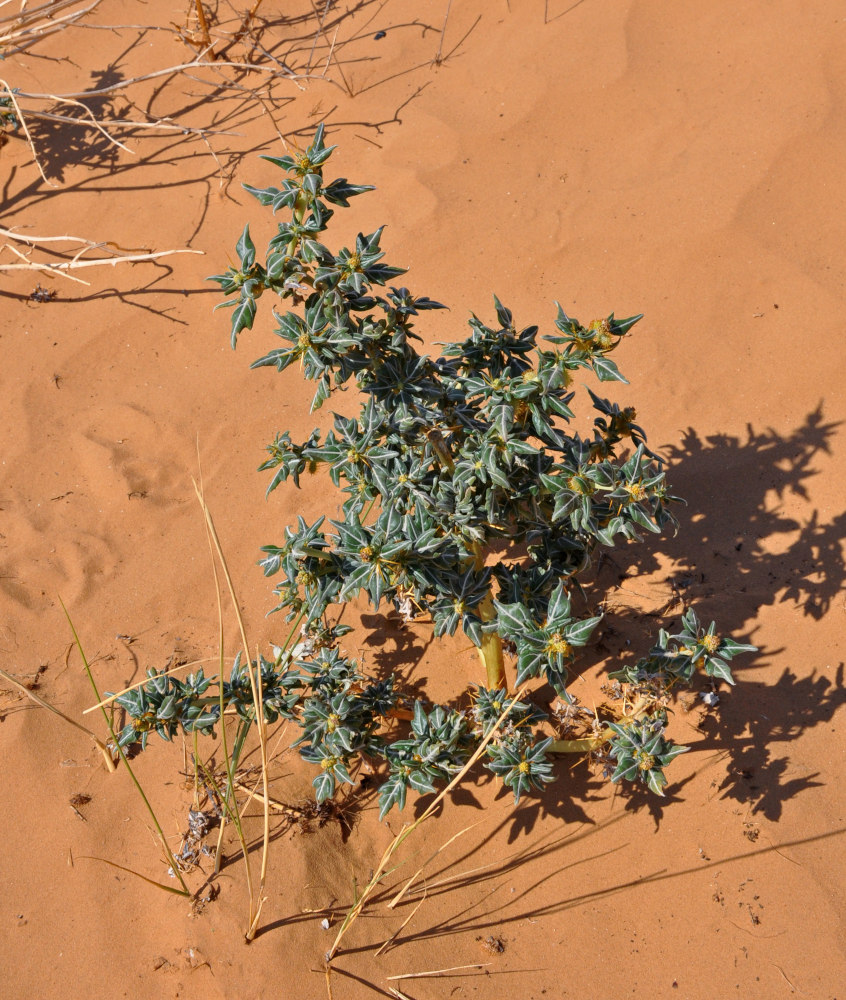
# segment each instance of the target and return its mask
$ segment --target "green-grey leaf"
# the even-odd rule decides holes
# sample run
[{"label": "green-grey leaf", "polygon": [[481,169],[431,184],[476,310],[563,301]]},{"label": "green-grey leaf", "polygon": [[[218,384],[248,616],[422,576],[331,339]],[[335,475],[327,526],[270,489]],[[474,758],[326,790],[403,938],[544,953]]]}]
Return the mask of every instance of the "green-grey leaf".
[{"label": "green-grey leaf", "polygon": [[256,251],[255,246],[251,238],[249,230],[249,223],[244,228],[243,232],[236,245],[236,251],[241,262],[242,268],[245,271],[249,270],[253,265],[255,261]]}]

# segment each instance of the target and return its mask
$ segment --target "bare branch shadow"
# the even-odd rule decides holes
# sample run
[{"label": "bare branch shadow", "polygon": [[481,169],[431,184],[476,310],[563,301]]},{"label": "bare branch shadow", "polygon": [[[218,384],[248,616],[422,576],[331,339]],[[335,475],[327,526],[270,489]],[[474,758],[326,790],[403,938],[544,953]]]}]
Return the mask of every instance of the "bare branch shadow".
[{"label": "bare branch shadow", "polygon": [[[244,15],[232,9],[232,17],[215,20],[224,5],[218,4],[212,17],[215,58],[204,56],[205,66],[188,67],[158,79],[140,107],[127,60],[159,26],[140,27],[104,69],[91,71],[92,83],[69,103],[60,101],[28,118],[35,148],[47,178],[63,182],[72,168],[86,167],[92,175],[62,188],[45,189],[41,178],[13,191],[14,167],[3,188],[5,211],[25,212],[60,193],[119,189],[101,184],[103,177],[132,176],[133,180],[119,190],[144,190],[150,187],[209,185],[216,176],[225,193],[247,157],[273,146],[283,133],[276,118],[314,78],[354,96],[343,68],[382,59],[385,33],[369,31],[368,26],[382,11],[385,4],[376,0],[360,0],[344,9],[327,3],[318,20],[320,4],[307,13],[267,17],[263,10],[244,27]],[[307,124],[283,128],[286,136],[310,135],[320,120],[335,128],[354,126],[380,134],[389,126],[401,124],[400,111],[424,90],[426,82],[388,106],[396,109],[379,118],[333,123],[331,119],[338,106],[322,115],[314,108]],[[253,119],[269,116],[274,127],[261,142],[246,147],[221,135],[239,135]],[[437,29],[416,19],[385,22],[390,32],[418,30],[422,40]],[[118,122],[131,120],[184,126],[186,130],[162,134]],[[168,167],[169,180],[147,180],[150,167]],[[130,159],[93,121],[136,152]],[[212,169],[196,170],[197,152],[208,154]],[[187,44],[185,63],[200,54],[197,47]],[[347,23],[352,27],[348,38],[337,34]],[[431,59],[407,71],[432,67]],[[390,77],[367,86],[368,91],[389,81]],[[255,66],[274,72],[256,72]]]},{"label": "bare branch shadow", "polygon": [[[492,926],[499,928],[522,921],[558,914],[597,901],[666,881],[675,881],[708,869],[717,869],[736,862],[810,843],[826,840],[845,833],[841,828],[792,841],[769,845],[734,855],[704,861],[695,867],[673,870],[661,869],[627,881],[614,881],[582,894],[555,900],[542,906],[519,905],[529,900],[539,884],[561,874],[571,867],[602,859],[625,845],[552,868],[552,856],[556,851],[570,846],[574,841],[558,838],[554,844],[541,847],[523,856],[508,859],[500,865],[478,874],[470,872],[466,877],[453,880],[441,887],[427,890],[428,897],[457,892],[464,888],[507,877],[509,882],[516,882],[520,867],[531,860],[545,855],[543,874],[533,885],[522,885],[519,892],[498,897],[496,911],[470,915],[466,905],[449,916],[424,929],[398,936],[393,943],[394,947],[416,940],[429,940],[458,933],[478,932],[483,933]],[[505,884],[501,881],[480,902],[484,902]],[[349,952],[369,951],[372,946],[365,945],[358,948],[344,949]],[[577,839],[598,833],[599,827],[577,835]],[[410,895],[404,905],[416,902],[416,895]],[[615,871],[612,865],[606,871]]]},{"label": "bare branch shadow", "polygon": [[[86,295],[64,296],[58,293],[52,285],[41,290],[42,294],[47,293],[50,299],[38,300],[38,286],[28,295],[0,289],[0,297],[30,303],[30,308],[50,308],[51,303],[81,303],[110,298],[115,298],[127,305],[160,317],[178,325],[188,325],[186,321],[171,315],[173,306],[158,307],[143,300],[159,303],[167,297],[182,299],[191,296],[217,294],[216,289],[202,288],[179,289],[157,286],[165,278],[169,278],[174,272],[173,267],[154,260],[151,264],[160,273],[149,280],[145,285],[126,290],[113,286],[102,288]],[[50,280],[49,274],[46,280]]]},{"label": "bare branch shadow", "polygon": [[[41,116],[31,122],[30,131],[43,169],[48,178],[63,182],[67,167],[82,166],[111,173],[118,161],[120,148],[93,125],[90,119],[104,120],[125,118],[130,112],[130,104],[123,97],[93,96],[76,104],[57,104],[44,113],[55,115],[55,121]],[[93,80],[89,89],[95,91],[121,82],[124,78],[114,64],[92,74]],[[71,119],[80,125],[74,126],[60,119]]]}]

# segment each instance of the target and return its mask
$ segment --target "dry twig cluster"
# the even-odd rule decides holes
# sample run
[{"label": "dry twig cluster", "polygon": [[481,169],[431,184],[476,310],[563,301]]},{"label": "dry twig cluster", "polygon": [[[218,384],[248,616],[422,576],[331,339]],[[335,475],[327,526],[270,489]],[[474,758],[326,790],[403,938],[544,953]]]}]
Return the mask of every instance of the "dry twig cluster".
[{"label": "dry twig cluster", "polygon": [[[31,249],[22,251],[8,241],[1,247],[10,251],[18,258],[18,263],[0,263],[0,272],[27,270],[33,270],[59,275],[73,281],[85,284],[90,283],[68,272],[75,269],[104,265],[114,266],[120,263],[130,263],[149,262],[177,254],[202,254],[202,251],[186,249],[153,251],[142,248],[124,248],[111,241],[97,242],[70,235],[41,237],[28,236],[0,227],[0,237],[25,245]],[[32,260],[28,254],[34,249],[44,245],[70,243],[70,248],[57,251],[61,256],[61,260]],[[87,257],[83,255],[92,251],[96,252],[106,250],[112,251],[109,256]]]}]

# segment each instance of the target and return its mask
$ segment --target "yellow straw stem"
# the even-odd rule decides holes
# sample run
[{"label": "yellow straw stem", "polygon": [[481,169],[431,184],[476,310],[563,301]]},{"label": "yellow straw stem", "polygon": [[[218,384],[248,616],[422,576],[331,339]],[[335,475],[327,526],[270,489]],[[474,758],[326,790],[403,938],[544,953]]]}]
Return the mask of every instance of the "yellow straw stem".
[{"label": "yellow straw stem", "polygon": [[[502,640],[497,632],[483,632],[479,651],[479,655],[485,668],[487,685],[489,689],[508,688],[503,657]],[[496,619],[496,611],[490,589],[476,610],[483,623],[490,623]],[[476,542],[473,546],[476,570],[481,571],[485,565],[484,553],[480,543]]]},{"label": "yellow straw stem", "polygon": [[[245,936],[248,942],[253,940],[257,929],[263,905],[266,899],[262,894],[265,886],[269,846],[269,792],[266,721],[264,717],[261,683],[261,658],[257,652],[257,664],[255,676],[253,673],[245,626],[228,566],[210,511],[205,501],[201,488],[194,482],[195,491],[204,514],[209,538],[219,561],[232,603],[241,638],[252,694],[259,740],[264,798],[264,823],[261,868],[257,900],[250,887],[250,921]],[[245,859],[248,864],[248,856],[245,848]]]},{"label": "yellow straw stem", "polygon": [[[569,740],[554,740],[548,747],[548,753],[587,753],[600,747],[614,736],[614,730],[606,728],[603,732],[595,736],[585,738]],[[630,713],[620,718],[620,724],[625,724],[637,721],[644,715],[650,703],[650,699],[642,696],[635,704]]]},{"label": "yellow straw stem", "polygon": [[[507,688],[507,683],[504,664],[502,642],[497,632],[483,632],[481,644],[478,651],[486,672],[487,687],[491,689]],[[489,622],[495,619],[496,613],[494,608],[492,595],[489,591],[478,607],[477,611],[483,622]]]},{"label": "yellow straw stem", "polygon": [[4,670],[0,669],[0,677],[15,687],[36,704],[58,716],[68,723],[81,731],[91,738],[102,754],[107,768],[110,772],[114,772],[116,768],[112,755],[105,744],[90,730],[36,694]]}]

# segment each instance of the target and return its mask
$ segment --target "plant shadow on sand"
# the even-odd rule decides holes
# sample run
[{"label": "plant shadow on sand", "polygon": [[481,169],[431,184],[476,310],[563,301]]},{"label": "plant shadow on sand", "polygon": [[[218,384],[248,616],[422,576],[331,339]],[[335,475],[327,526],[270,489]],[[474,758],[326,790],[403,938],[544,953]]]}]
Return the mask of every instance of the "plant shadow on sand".
[{"label": "plant shadow on sand", "polygon": [[[696,875],[709,868],[716,869],[731,862],[839,836],[844,832],[842,828],[787,843],[763,846],[730,856],[707,861],[694,867],[672,870],[660,869],[626,881],[615,880],[613,873],[607,885],[582,894],[570,895],[541,906],[531,905],[533,894],[543,884],[572,868],[608,858],[627,845],[622,844],[605,851],[598,850],[586,857],[554,866],[552,855],[561,850],[569,851],[576,841],[600,830],[579,831],[567,839],[547,837],[531,848],[511,856],[482,873],[450,879],[448,884],[428,891],[427,897],[453,892],[483,882],[509,877],[512,881],[520,866],[539,858],[544,858],[544,874],[501,902],[494,915],[471,915],[463,911],[479,906],[477,900],[469,907],[459,901],[457,911],[425,929],[396,939],[397,946],[416,939],[427,939],[469,932],[483,933],[493,928],[501,929],[507,925],[565,911],[649,885]],[[606,822],[600,829],[605,833],[610,823]],[[500,886],[494,885],[489,895],[493,895]],[[367,951],[368,947],[362,947],[354,950]]]},{"label": "plant shadow on sand", "polygon": [[[789,757],[775,754],[770,744],[787,742],[829,719],[846,700],[841,662],[834,675],[825,676],[807,664],[785,669],[776,683],[749,680],[752,671],[766,667],[765,657],[772,654],[757,635],[760,608],[789,601],[815,622],[822,619],[845,584],[842,540],[846,532],[846,515],[840,514],[825,525],[811,503],[808,487],[820,459],[831,453],[830,444],[839,424],[824,421],[822,403],[791,433],[782,436],[774,430],[757,431],[749,424],[745,440],[725,433],[702,438],[693,428],[686,431],[681,444],[665,450],[674,490],[696,500],[683,517],[678,539],[669,540],[663,550],[675,565],[666,580],[667,605],[684,607],[690,602],[701,608],[703,617],[714,617],[725,631],[740,632],[762,647],[757,664],[739,666],[737,686],[701,724],[706,740],[696,748],[728,754],[728,773],[719,786],[721,796],[736,799],[772,821],[780,817],[785,800],[818,783],[816,774],[785,779]],[[658,569],[643,546],[628,548],[635,560],[621,572],[619,581]],[[673,794],[662,801],[633,791],[627,795],[630,808],[647,805],[658,820]],[[796,517],[783,512],[784,503],[798,500],[807,510]],[[625,608],[613,611],[619,637],[626,635]],[[730,497],[722,489],[722,483],[738,484]]]},{"label": "plant shadow on sand", "polygon": [[[675,563],[674,577],[685,601],[692,596],[726,631],[741,631],[762,647],[756,664],[739,666],[738,683],[716,713],[708,713],[701,726],[707,740],[698,747],[728,754],[728,773],[718,787],[722,797],[737,799],[771,821],[780,818],[785,801],[819,783],[817,773],[787,779],[788,755],[777,755],[771,744],[789,742],[815,726],[829,721],[846,700],[842,661],[829,676],[818,672],[834,665],[799,663],[796,669],[786,668],[776,683],[750,680],[751,672],[766,667],[765,657],[773,653],[759,637],[757,622],[762,607],[789,602],[816,623],[828,613],[844,585],[843,538],[846,534],[846,515],[840,514],[825,524],[811,504],[808,483],[818,472],[817,462],[831,452],[830,444],[839,424],[824,421],[822,402],[791,434],[781,435],[774,430],[756,431],[749,424],[745,440],[722,433],[703,439],[690,428],[679,446],[667,450],[674,485],[683,496],[696,497],[696,509],[682,522],[681,541],[670,541],[665,550]],[[804,509],[795,517],[784,512],[783,506],[798,500]],[[730,497],[721,488],[722,483],[739,484]]]}]

